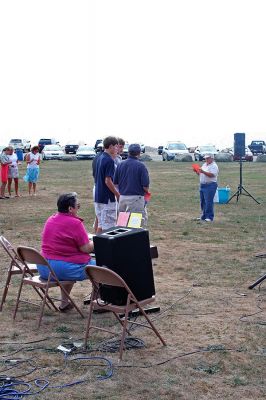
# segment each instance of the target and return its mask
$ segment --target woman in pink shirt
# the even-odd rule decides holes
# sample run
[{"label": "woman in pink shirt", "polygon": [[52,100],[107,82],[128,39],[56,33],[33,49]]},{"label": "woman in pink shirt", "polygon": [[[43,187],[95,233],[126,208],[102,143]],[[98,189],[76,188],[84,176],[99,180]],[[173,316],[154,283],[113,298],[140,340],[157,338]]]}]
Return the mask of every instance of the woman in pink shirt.
[{"label": "woman in pink shirt", "polygon": [[[95,260],[91,260],[89,253],[93,252],[94,248],[93,242],[89,240],[88,235],[85,229],[82,219],[77,216],[80,205],[77,198],[77,194],[74,192],[60,195],[57,202],[58,213],[49,217],[45,224],[42,234],[42,248],[41,253],[48,261],[53,269],[59,280],[67,280],[80,281],[86,279],[85,267],[89,264],[95,264]],[[61,304],[59,307],[60,311],[64,312],[72,308],[63,291],[61,293]],[[42,279],[47,279],[49,274],[48,268],[38,264],[38,270]],[[65,285],[65,289],[70,293],[75,282],[70,285]]]}]

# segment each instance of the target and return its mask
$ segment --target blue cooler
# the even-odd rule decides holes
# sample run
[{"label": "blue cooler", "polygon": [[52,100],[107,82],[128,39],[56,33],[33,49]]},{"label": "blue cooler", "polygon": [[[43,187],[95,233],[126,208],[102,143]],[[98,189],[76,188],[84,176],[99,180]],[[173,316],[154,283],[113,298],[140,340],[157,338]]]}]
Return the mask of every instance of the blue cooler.
[{"label": "blue cooler", "polygon": [[223,204],[227,203],[230,198],[230,188],[228,187],[224,187],[226,188],[218,188],[218,202],[221,204]]},{"label": "blue cooler", "polygon": [[21,149],[16,149],[15,151],[17,155],[18,159],[18,161],[23,161],[23,150]]}]

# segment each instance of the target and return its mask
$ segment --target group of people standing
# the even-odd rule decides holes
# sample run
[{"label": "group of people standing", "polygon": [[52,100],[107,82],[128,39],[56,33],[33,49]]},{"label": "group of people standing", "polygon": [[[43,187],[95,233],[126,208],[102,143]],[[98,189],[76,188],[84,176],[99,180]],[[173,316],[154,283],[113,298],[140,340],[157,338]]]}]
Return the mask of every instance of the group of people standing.
[{"label": "group of people standing", "polygon": [[94,159],[92,167],[94,180],[95,184],[93,192],[96,218],[94,227],[97,234],[108,228],[115,226],[118,212],[123,211],[142,213],[145,226],[147,223],[147,214],[145,204],[144,195],[149,191],[149,175],[146,166],[139,160],[141,149],[139,144],[130,144],[128,150],[128,158],[122,162],[121,156],[125,143],[123,139],[112,136],[107,136],[103,142],[104,151]]},{"label": "group of people standing", "polygon": [[[19,190],[18,179],[19,181],[19,172],[18,167],[19,163],[17,155],[14,151],[14,147],[10,146],[3,149],[0,156],[1,172],[1,180],[0,199],[9,199],[12,195],[11,191],[12,181],[14,182],[15,197],[20,197]],[[33,195],[36,196],[36,184],[38,180],[39,176],[39,167],[40,161],[39,146],[33,146],[30,152],[25,156],[25,160],[27,163],[27,169],[26,174],[23,179],[28,183],[28,189],[29,195]],[[6,186],[7,186],[8,195],[5,194]]]}]

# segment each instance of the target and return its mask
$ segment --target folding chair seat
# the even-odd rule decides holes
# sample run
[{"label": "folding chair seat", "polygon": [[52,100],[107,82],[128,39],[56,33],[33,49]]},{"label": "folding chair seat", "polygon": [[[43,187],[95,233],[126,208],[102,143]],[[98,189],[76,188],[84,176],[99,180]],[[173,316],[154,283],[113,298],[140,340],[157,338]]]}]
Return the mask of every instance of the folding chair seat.
[{"label": "folding chair seat", "polygon": [[[119,354],[119,358],[121,361],[124,347],[126,332],[129,333],[127,329],[129,311],[130,312],[135,309],[139,309],[139,313],[144,316],[148,324],[145,324],[130,320],[130,324],[134,324],[151,329],[155,333],[164,346],[166,343],[155,327],[153,323],[146,313],[143,307],[155,300],[155,296],[139,301],[136,298],[126,283],[118,274],[111,270],[104,267],[90,266],[86,266],[86,272],[92,284],[92,291],[85,337],[85,346],[86,348],[89,335],[91,329],[95,329],[118,335],[117,333],[101,327],[91,325],[92,316],[95,309],[99,310],[100,309],[112,312],[122,327],[121,340]],[[101,285],[109,285],[117,288],[121,288],[125,290],[127,294],[127,299],[126,304],[122,306],[103,302],[100,297],[100,289]],[[123,319],[119,316],[123,314]]]},{"label": "folding chair seat", "polygon": [[27,275],[23,272],[21,283],[19,288],[18,293],[16,304],[13,316],[13,319],[15,319],[18,308],[20,302],[27,302],[31,304],[36,304],[24,300],[20,300],[22,289],[24,285],[30,285],[37,291],[40,296],[42,300],[40,306],[40,314],[38,324],[38,328],[40,327],[42,319],[44,312],[44,308],[46,304],[49,308],[53,307],[55,311],[59,311],[58,307],[57,307],[53,301],[58,299],[51,298],[48,293],[51,288],[57,287],[61,289],[65,294],[71,304],[75,308],[82,318],[84,318],[84,314],[82,312],[73,300],[64,287],[66,285],[76,283],[73,281],[59,281],[53,269],[48,262],[38,251],[33,248],[22,246],[18,246],[17,251],[18,255],[26,267],[29,263],[33,263],[43,265],[47,267],[49,271],[48,279],[46,280],[42,279],[39,275],[31,276]]},{"label": "folding chair seat", "polygon": [[2,311],[3,305],[5,302],[12,276],[15,275],[22,275],[25,268],[27,269],[27,274],[33,276],[35,272],[36,273],[38,272],[36,264],[28,264],[26,267],[20,260],[16,251],[9,241],[3,236],[0,236],[0,243],[5,251],[8,255],[11,260],[7,270],[7,278],[5,283],[3,292],[0,305],[0,311]]}]

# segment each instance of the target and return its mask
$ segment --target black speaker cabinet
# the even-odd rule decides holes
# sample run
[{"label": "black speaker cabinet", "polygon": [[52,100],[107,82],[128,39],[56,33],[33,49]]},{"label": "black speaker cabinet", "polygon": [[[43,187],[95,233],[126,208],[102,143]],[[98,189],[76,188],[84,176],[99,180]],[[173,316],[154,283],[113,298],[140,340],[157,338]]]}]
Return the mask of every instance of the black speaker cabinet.
[{"label": "black speaker cabinet", "polygon": [[244,157],[245,155],[245,133],[235,133],[234,136],[234,155],[240,157]]},{"label": "black speaker cabinet", "polygon": [[[150,297],[155,294],[155,290],[152,265],[150,249],[149,234],[147,230],[133,228],[115,227],[107,230],[101,234],[93,237],[96,260],[96,265],[101,266],[105,266],[117,273],[122,277],[138,300],[142,300]],[[103,301],[119,305],[126,304],[127,295],[124,289],[103,285],[100,290],[100,295]]]}]

